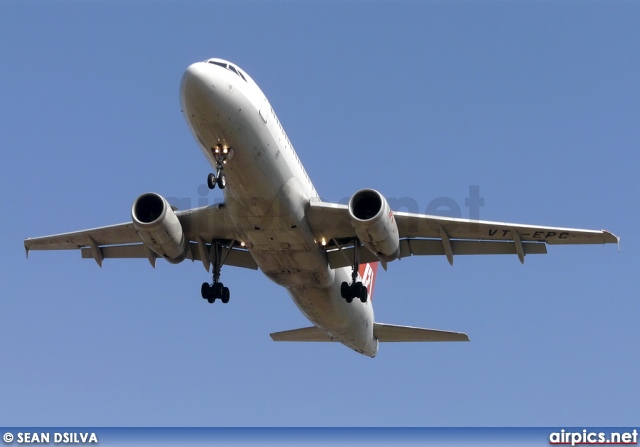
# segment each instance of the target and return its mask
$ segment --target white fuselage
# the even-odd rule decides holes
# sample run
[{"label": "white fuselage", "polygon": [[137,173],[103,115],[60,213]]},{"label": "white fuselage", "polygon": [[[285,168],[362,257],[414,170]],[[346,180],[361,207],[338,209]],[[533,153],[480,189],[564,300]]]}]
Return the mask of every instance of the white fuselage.
[{"label": "white fuselage", "polygon": [[233,157],[223,166],[228,186],[224,189],[225,204],[237,230],[237,239],[244,242],[263,273],[278,284],[286,288],[302,313],[312,322],[338,341],[356,351],[372,357],[377,354],[378,342],[373,333],[374,314],[371,301],[362,304],[358,299],[348,304],[340,295],[340,284],[351,279],[351,268],[331,269],[320,242],[310,229],[305,215],[310,201],[319,197],[273,110],[262,91],[245,72],[223,67],[229,62],[218,59],[192,64],[183,75],[180,91],[182,110],[189,127],[211,165],[217,167],[213,151],[218,144],[233,151]]}]

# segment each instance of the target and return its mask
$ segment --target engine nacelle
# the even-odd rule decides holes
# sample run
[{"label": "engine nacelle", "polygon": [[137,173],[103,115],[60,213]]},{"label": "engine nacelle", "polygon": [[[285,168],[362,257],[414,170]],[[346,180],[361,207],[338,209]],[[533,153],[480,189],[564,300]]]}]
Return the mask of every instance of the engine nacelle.
[{"label": "engine nacelle", "polygon": [[391,261],[398,258],[400,250],[398,228],[393,214],[386,199],[378,191],[371,189],[364,189],[354,193],[349,202],[349,211],[356,234],[365,247],[375,254],[383,261]]},{"label": "engine nacelle", "polygon": [[159,256],[174,264],[180,263],[185,257],[187,247],[183,230],[178,218],[166,199],[155,193],[145,193],[135,200],[132,207],[132,218],[135,229],[146,245]]}]

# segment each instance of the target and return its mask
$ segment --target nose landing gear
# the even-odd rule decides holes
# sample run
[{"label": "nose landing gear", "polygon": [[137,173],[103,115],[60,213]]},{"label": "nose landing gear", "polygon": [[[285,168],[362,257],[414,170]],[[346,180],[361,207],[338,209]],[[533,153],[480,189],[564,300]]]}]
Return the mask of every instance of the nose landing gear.
[{"label": "nose landing gear", "polygon": [[224,166],[233,156],[234,152],[232,148],[224,146],[221,144],[217,144],[215,148],[211,148],[214,157],[216,161],[216,173],[209,173],[207,179],[207,185],[210,189],[214,189],[216,185],[221,189],[226,188],[226,179],[223,170]]}]

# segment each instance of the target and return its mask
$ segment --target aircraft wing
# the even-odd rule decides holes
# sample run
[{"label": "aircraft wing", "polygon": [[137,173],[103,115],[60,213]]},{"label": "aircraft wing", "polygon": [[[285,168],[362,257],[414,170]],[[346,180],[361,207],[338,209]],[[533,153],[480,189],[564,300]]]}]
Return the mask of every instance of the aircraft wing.
[{"label": "aircraft wing", "polygon": [[[119,224],[85,230],[42,237],[25,239],[24,244],[27,254],[32,250],[63,250],[80,249],[83,258],[93,258],[101,267],[103,258],[147,258],[154,267],[157,256],[142,241],[132,223],[128,222]],[[228,251],[224,264],[253,269],[258,268],[250,253],[233,242],[237,239],[235,232],[224,207],[220,205],[206,207],[183,211],[176,213],[181,224],[186,238],[189,242],[187,255],[188,259],[201,261],[208,271],[209,263],[208,255],[209,245],[203,241],[222,240]],[[199,245],[198,241],[202,242],[202,249]]]},{"label": "aircraft wing", "polygon": [[[619,243],[619,238],[605,230],[590,230],[570,228],[540,226],[455,218],[400,212],[393,212],[398,227],[400,242],[400,258],[413,255],[445,255],[451,264],[455,255],[484,254],[517,254],[522,263],[526,254],[546,254],[546,244],[592,244]],[[340,248],[338,241],[354,239],[356,234],[346,205],[322,202],[311,202],[307,214],[313,233],[328,240],[328,257],[332,268],[348,266],[354,257],[348,253],[352,248]],[[360,255],[361,262],[371,262],[377,260],[375,255],[363,249]]]}]

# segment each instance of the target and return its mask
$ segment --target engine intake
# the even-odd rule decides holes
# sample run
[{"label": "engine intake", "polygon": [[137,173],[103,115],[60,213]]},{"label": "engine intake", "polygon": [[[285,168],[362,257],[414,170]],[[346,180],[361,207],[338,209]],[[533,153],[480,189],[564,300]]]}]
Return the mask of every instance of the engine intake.
[{"label": "engine intake", "polygon": [[390,261],[397,259],[400,251],[399,244],[399,234],[395,219],[386,199],[378,191],[371,189],[365,189],[355,192],[349,202],[349,211],[352,223],[358,237],[365,247],[383,261]]},{"label": "engine intake", "polygon": [[166,199],[155,193],[145,193],[135,200],[132,207],[132,219],[134,227],[145,244],[155,253],[175,265],[185,259],[187,247],[183,230],[178,218]]}]

